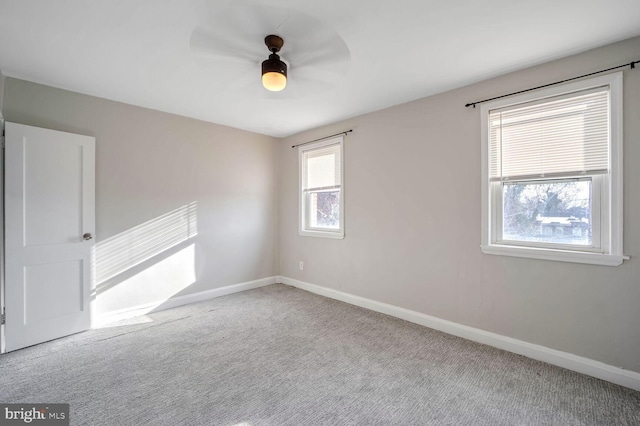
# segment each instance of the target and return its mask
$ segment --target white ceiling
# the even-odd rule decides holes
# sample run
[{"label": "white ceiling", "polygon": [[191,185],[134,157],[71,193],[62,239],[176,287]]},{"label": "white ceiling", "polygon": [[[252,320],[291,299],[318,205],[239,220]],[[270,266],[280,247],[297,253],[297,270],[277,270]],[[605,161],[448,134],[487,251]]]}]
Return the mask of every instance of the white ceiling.
[{"label": "white ceiling", "polygon": [[[640,34],[640,0],[291,0],[0,0],[0,69],[4,75],[274,136],[281,137],[450,89]],[[261,88],[259,63],[269,55],[262,41],[266,31],[281,35],[286,40],[280,56],[289,64],[289,85],[283,92],[271,93]]]}]

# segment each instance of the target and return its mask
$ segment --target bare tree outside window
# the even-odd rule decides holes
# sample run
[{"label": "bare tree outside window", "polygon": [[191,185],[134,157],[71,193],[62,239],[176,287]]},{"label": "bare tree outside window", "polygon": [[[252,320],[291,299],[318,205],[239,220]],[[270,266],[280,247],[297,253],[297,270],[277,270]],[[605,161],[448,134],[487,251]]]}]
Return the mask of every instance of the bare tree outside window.
[{"label": "bare tree outside window", "polygon": [[340,191],[327,191],[325,192],[316,192],[311,194],[311,214],[313,217],[311,218],[312,226],[322,228],[338,228],[340,224]]},{"label": "bare tree outside window", "polygon": [[534,241],[567,244],[591,245],[592,241],[591,213],[592,207],[592,201],[591,180],[568,180],[545,183],[503,183],[503,239],[517,241]]}]

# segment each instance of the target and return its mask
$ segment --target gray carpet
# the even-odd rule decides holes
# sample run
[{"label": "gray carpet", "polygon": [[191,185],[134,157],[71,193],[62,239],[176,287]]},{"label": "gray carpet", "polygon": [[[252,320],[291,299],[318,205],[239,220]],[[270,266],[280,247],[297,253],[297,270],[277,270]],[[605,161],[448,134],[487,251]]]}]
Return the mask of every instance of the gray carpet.
[{"label": "gray carpet", "polygon": [[150,315],[151,322],[94,330],[0,356],[0,402],[70,402],[72,425],[83,425],[401,425],[640,425],[640,393],[632,390],[366,310],[282,285],[274,285]]}]

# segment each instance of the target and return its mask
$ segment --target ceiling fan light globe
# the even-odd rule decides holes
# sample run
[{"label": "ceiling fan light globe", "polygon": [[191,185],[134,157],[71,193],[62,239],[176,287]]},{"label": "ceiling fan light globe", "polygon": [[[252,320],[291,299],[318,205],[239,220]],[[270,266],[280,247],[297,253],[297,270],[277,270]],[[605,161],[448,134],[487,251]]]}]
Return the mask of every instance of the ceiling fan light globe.
[{"label": "ceiling fan light globe", "polygon": [[280,73],[276,72],[269,72],[262,75],[262,83],[265,89],[272,91],[279,91],[283,90],[286,86],[287,80],[286,76]]}]

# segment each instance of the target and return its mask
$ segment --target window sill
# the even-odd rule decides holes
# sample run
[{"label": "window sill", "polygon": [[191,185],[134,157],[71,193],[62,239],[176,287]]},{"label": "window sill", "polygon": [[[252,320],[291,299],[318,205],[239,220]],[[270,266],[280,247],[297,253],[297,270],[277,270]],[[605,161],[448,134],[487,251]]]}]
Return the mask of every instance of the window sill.
[{"label": "window sill", "polygon": [[557,261],[599,265],[608,266],[619,266],[625,260],[629,260],[628,256],[606,254],[582,252],[577,252],[562,250],[545,249],[503,245],[482,245],[481,249],[484,254],[499,255]]},{"label": "window sill", "polygon": [[344,237],[344,232],[319,231],[299,230],[299,235],[303,236],[307,236],[324,238],[339,239],[343,239]]}]

